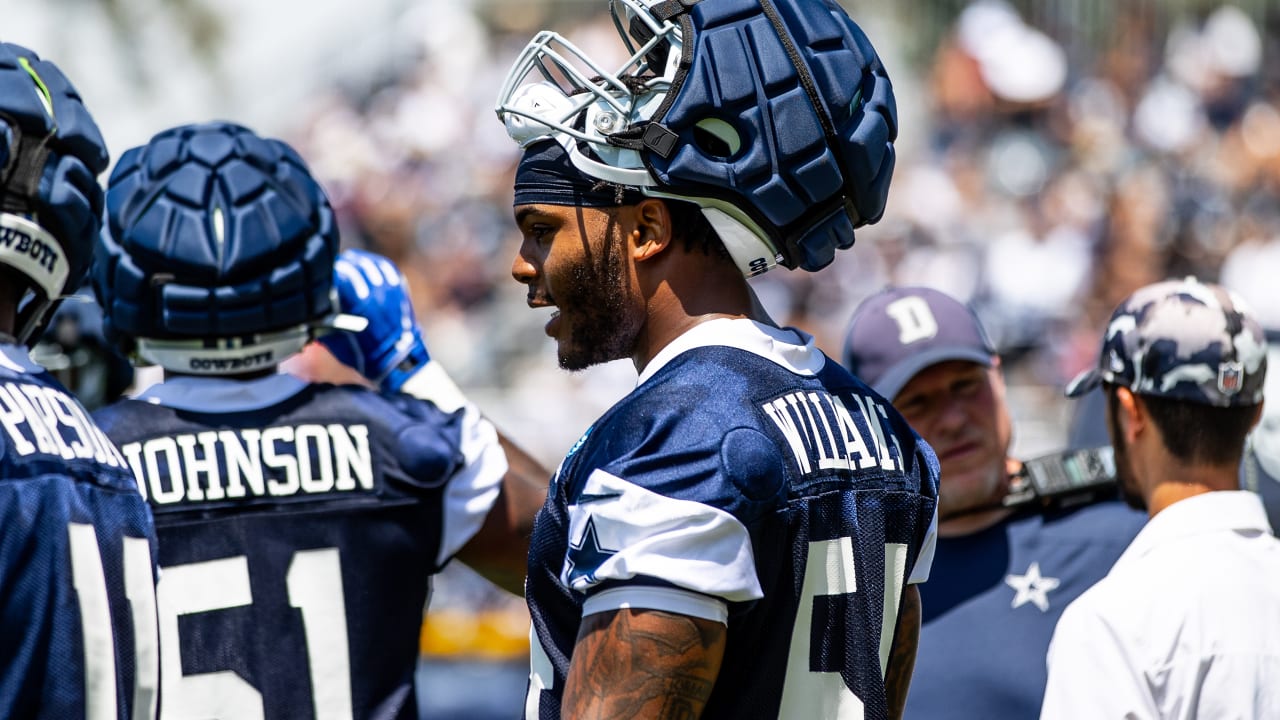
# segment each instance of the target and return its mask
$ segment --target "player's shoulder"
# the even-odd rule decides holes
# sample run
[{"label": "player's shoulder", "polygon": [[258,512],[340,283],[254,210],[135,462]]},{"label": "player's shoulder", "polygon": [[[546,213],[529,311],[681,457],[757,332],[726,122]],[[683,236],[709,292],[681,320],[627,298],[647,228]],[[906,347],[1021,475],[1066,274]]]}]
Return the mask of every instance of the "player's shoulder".
[{"label": "player's shoulder", "polygon": [[4,419],[0,433],[0,480],[17,483],[39,479],[63,478],[70,483],[80,482],[115,491],[133,491],[136,487],[122,457],[77,398],[44,369],[26,362],[16,363],[12,354],[6,356],[0,374],[0,412]]},{"label": "player's shoulder", "polygon": [[638,492],[728,509],[772,500],[787,475],[777,444],[767,436],[752,413],[744,412],[741,406],[707,399],[691,403],[688,393],[645,393],[641,388],[619,401],[585,432],[567,454],[558,476],[571,497],[588,485],[593,473],[602,472]]},{"label": "player's shoulder", "polygon": [[[33,397],[33,393],[55,392],[69,394],[67,390],[45,369],[32,361],[14,346],[0,345],[0,386],[5,386],[12,392],[23,391],[28,398]],[[15,401],[21,403],[21,397]],[[12,401],[5,404],[12,405]]]},{"label": "player's shoulder", "polygon": [[656,458],[668,458],[672,464],[718,461],[722,449],[731,444],[745,452],[754,447],[767,448],[766,454],[776,455],[776,444],[768,439],[761,414],[754,409],[759,400],[746,390],[729,385],[720,385],[694,372],[681,372],[653,378],[620,400],[594,423],[591,429],[575,447],[581,461],[593,466],[607,466],[626,463],[634,473],[641,462],[659,462]]},{"label": "player's shoulder", "polygon": [[690,418],[689,422],[703,422],[702,418],[720,416],[737,408],[755,407],[789,394],[811,392],[874,395],[872,391],[832,360],[814,348],[800,360],[782,355],[774,357],[736,347],[721,345],[703,345],[685,350],[652,374],[642,375],[642,381],[634,391],[613,407],[613,411],[620,415],[646,414],[663,407],[671,409],[670,419]]},{"label": "player's shoulder", "polygon": [[179,416],[199,425],[233,418],[236,423],[262,424],[301,421],[356,422],[394,427],[414,422],[446,422],[450,415],[431,404],[406,395],[379,392],[360,385],[340,385],[308,382],[282,374],[251,380],[240,380],[210,377],[183,377],[166,380],[149,388],[134,398],[121,400],[97,411],[94,416],[105,426],[115,426],[142,418]]},{"label": "player's shoulder", "polygon": [[768,361],[753,354],[721,346],[701,346],[684,351],[651,375],[645,378],[627,398],[636,407],[651,404],[665,403],[692,409],[700,407],[708,401],[725,402],[732,401],[740,396],[772,368]]},{"label": "player's shoulder", "polygon": [[105,430],[122,422],[139,411],[146,412],[148,408],[147,404],[128,397],[124,397],[99,407],[92,411],[91,416],[94,422],[101,428]]},{"label": "player's shoulder", "polygon": [[396,461],[414,478],[435,480],[450,476],[460,462],[467,427],[466,408],[446,411],[432,402],[403,393],[376,390],[356,385],[332,385],[323,383],[312,386],[311,412],[325,417],[338,418],[345,425],[364,424],[369,428],[372,440],[392,449]]},{"label": "player's shoulder", "polygon": [[388,425],[399,426],[405,422],[448,423],[457,415],[459,411],[447,412],[429,400],[425,400],[403,393],[375,390],[360,385],[318,383],[311,385],[309,403],[316,408],[331,408],[350,413],[352,417],[359,417],[383,422]]}]

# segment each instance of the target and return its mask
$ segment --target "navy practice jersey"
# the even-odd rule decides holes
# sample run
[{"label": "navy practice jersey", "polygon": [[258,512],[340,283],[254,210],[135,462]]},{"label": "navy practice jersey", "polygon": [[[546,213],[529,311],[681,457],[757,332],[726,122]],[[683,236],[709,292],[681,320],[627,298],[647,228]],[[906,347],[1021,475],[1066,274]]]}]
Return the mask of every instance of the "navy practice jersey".
[{"label": "navy practice jersey", "polygon": [[703,718],[883,718],[887,712],[883,676],[904,585],[927,577],[936,522],[937,462],[929,448],[884,400],[795,333],[743,320],[715,320],[700,324],[663,350],[646,369],[637,388],[595,423],[562,461],[535,524],[526,590],[534,627],[527,719],[559,718],[560,700],[582,615],[628,607],[658,609],[727,623],[727,650]]},{"label": "navy practice jersey", "polygon": [[361,387],[306,383],[284,374],[249,381],[185,377],[154,386],[141,396],[99,411],[97,417],[137,474],[156,517],[161,573],[157,589],[162,653],[161,717],[168,718],[315,720],[417,717],[413,683],[422,617],[431,577],[475,534],[495,500],[507,465],[493,429],[471,406],[450,413],[406,395],[381,395]]},{"label": "navy practice jersey", "polygon": [[158,672],[154,564],[155,538],[151,515],[123,458],[91,419],[86,410],[49,375],[29,360],[25,348],[0,344],[0,540],[0,716],[10,719],[154,718]]},{"label": "navy practice jersey", "polygon": [[1105,575],[1146,522],[1146,515],[1115,500],[1067,509],[1043,513],[1028,511],[976,534],[938,539],[932,576],[921,588],[923,626],[905,716],[909,718],[1038,719],[1047,678],[1045,657],[1054,627],[1065,606]]}]

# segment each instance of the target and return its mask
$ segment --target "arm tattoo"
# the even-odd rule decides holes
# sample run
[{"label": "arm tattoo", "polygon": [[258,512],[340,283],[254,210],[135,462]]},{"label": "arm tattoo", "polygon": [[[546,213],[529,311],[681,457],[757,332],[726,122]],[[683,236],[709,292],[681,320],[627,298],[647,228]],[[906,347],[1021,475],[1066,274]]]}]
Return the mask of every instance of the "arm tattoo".
[{"label": "arm tattoo", "polygon": [[655,610],[619,610],[591,615],[583,618],[568,677],[562,705],[562,715],[566,718],[649,718],[665,720],[695,720],[700,717],[720,669],[726,640],[726,626],[717,622]]},{"label": "arm tattoo", "polygon": [[915,585],[908,585],[904,591],[895,633],[885,673],[885,686],[890,718],[902,718],[905,708],[909,686],[914,667],[921,622],[921,602],[918,589]]}]

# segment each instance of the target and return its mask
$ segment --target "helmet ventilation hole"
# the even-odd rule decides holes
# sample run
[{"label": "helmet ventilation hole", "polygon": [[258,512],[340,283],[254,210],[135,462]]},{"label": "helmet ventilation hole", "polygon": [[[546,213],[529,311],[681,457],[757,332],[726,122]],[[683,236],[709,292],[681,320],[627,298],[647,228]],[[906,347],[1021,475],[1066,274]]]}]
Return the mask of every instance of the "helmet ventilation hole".
[{"label": "helmet ventilation hole", "polygon": [[741,148],[742,143],[739,135],[732,125],[722,120],[715,118],[707,118],[697,122],[693,129],[694,141],[703,152],[711,156],[719,158],[728,158],[736,154]]}]

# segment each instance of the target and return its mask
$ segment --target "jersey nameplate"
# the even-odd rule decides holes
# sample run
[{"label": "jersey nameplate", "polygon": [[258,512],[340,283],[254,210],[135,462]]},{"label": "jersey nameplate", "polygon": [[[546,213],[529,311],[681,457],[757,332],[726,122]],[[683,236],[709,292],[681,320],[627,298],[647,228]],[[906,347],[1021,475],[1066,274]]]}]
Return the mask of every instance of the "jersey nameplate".
[{"label": "jersey nameplate", "polygon": [[[847,396],[847,400],[823,391],[796,391],[764,403],[761,408],[783,434],[792,450],[800,472],[805,475],[830,470],[858,470],[877,466],[889,472],[901,470],[901,450],[892,428],[887,426],[887,413],[881,405],[873,400],[855,395]],[[861,425],[850,412],[848,403],[853,404],[859,413]]]},{"label": "jersey nameplate", "polygon": [[329,494],[373,489],[373,469],[368,426],[335,424],[307,424],[254,429],[207,431],[154,438],[122,445],[121,450],[138,479],[144,496],[154,505],[259,497],[279,498],[303,494]]},{"label": "jersey nameplate", "polygon": [[5,430],[11,447],[19,456],[48,455],[65,459],[90,459],[114,467],[125,467],[124,460],[96,424],[90,420],[78,402],[66,393],[52,387],[29,383],[0,383],[0,424]]}]

